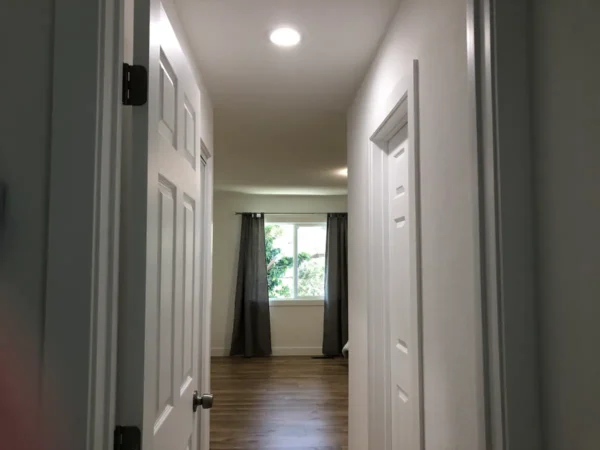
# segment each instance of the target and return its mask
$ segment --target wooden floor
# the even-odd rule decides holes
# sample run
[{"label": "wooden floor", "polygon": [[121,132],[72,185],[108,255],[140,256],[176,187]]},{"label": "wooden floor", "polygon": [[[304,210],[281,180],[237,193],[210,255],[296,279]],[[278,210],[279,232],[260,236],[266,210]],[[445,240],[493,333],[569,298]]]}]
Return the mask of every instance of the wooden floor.
[{"label": "wooden floor", "polygon": [[211,450],[276,450],[338,450],[347,449],[348,372],[347,360],[339,359],[311,359],[307,357],[275,357],[254,359],[232,358],[213,358],[211,383],[214,396],[214,405],[211,411]]}]

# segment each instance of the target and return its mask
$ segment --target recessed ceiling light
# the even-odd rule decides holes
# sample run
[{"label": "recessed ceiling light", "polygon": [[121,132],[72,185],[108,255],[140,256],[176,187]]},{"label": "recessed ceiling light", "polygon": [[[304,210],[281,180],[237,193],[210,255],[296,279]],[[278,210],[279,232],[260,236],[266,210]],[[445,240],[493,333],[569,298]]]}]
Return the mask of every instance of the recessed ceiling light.
[{"label": "recessed ceiling light", "polygon": [[336,170],[336,174],[343,177],[347,177],[348,175],[348,169],[346,168],[341,168],[343,169]]},{"label": "recessed ceiling light", "polygon": [[291,47],[296,45],[301,41],[301,37],[298,31],[292,28],[288,27],[281,27],[274,30],[270,35],[270,39],[272,43],[278,46],[285,47]]}]

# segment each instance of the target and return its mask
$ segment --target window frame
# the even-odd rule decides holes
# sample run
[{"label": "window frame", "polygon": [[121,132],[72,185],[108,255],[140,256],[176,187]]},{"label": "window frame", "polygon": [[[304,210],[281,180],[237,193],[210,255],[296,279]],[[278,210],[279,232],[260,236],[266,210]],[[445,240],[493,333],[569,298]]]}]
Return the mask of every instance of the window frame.
[{"label": "window frame", "polygon": [[[308,221],[305,216],[301,219],[296,215],[292,215],[288,217],[282,217],[282,215],[272,214],[274,215],[265,214],[265,225],[293,225],[293,293],[292,297],[286,298],[269,298],[269,303],[273,306],[313,306],[322,305],[324,302],[325,291],[322,296],[298,296],[298,230],[302,227],[321,227],[326,229],[327,225],[327,218],[324,213],[321,220],[315,220],[314,216]],[[320,218],[320,213],[315,216]]]}]

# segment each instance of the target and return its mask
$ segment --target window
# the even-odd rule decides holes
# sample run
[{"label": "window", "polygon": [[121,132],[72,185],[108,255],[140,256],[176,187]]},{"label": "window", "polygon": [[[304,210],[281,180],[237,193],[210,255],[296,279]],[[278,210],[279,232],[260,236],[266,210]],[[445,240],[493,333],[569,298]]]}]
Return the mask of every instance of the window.
[{"label": "window", "polygon": [[324,300],[325,272],[326,222],[321,222],[270,222],[266,222],[265,229],[265,235],[267,270],[269,296],[270,300]]}]

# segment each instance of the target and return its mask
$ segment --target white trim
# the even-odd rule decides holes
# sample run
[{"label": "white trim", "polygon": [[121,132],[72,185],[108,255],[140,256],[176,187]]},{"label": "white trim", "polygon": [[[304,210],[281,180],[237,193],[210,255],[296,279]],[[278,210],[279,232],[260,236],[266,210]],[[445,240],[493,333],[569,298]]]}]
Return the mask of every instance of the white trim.
[{"label": "white trim", "polygon": [[270,225],[293,225],[293,287],[292,298],[277,298],[269,299],[270,303],[277,305],[277,302],[291,302],[321,300],[325,300],[317,296],[306,296],[308,297],[298,296],[298,283],[299,275],[298,271],[299,267],[298,260],[298,232],[300,227],[318,227],[322,228],[327,222],[298,222],[294,220],[288,219],[286,220],[279,220],[277,221],[273,220],[266,222]]},{"label": "white trim", "polygon": [[[322,356],[322,347],[273,347],[272,352],[272,357],[291,356]],[[229,357],[229,349],[220,347],[216,348],[213,348],[211,353],[213,357]]]},{"label": "white trim", "polygon": [[491,420],[488,388],[490,376],[487,361],[487,342],[488,326],[486,317],[488,294],[488,284],[485,257],[486,245],[485,247],[484,211],[486,207],[486,200],[483,193],[482,154],[481,147],[480,124],[481,112],[478,106],[480,99],[480,83],[478,68],[480,61],[478,36],[480,24],[478,20],[478,0],[468,0],[467,5],[466,30],[467,38],[467,67],[469,78],[469,102],[471,107],[466,116],[471,127],[470,140],[470,147],[472,154],[470,170],[476,183],[473,188],[475,201],[473,207],[474,229],[479,231],[474,244],[475,253],[474,260],[480,262],[475,267],[473,291],[475,295],[474,312],[475,310],[474,325],[477,351],[474,356],[477,370],[475,387],[476,391],[478,412],[477,434],[477,450],[489,450]]},{"label": "white trim", "polygon": [[473,135],[478,174],[479,217],[481,274],[483,282],[481,309],[481,348],[483,372],[481,379],[482,413],[480,417],[485,418],[485,439],[479,447],[492,450],[541,449],[540,405],[536,305],[534,283],[532,169],[529,69],[529,4],[518,0],[495,2],[488,0],[469,0],[467,23],[469,68],[471,82]]},{"label": "white trim", "polygon": [[478,328],[478,366],[482,369],[478,375],[479,419],[479,450],[489,449],[498,450],[505,449],[505,437],[503,431],[502,379],[499,354],[500,344],[497,326],[498,303],[497,252],[495,241],[497,236],[495,204],[497,200],[494,184],[495,180],[495,170],[493,138],[488,129],[494,127],[493,120],[492,106],[487,104],[491,97],[491,71],[481,71],[482,64],[487,64],[482,59],[488,57],[489,53],[483,55],[480,49],[489,52],[490,37],[480,33],[490,25],[480,16],[485,0],[469,0],[467,14],[467,43],[471,112],[469,121],[472,125],[471,141],[473,150],[473,160],[477,183],[475,196],[479,201],[475,206],[476,227],[479,231],[479,239],[476,256],[480,263],[479,274],[475,279],[480,281],[479,293],[480,301],[476,308],[481,321]]},{"label": "white trim", "polygon": [[[202,371],[200,380],[201,384],[200,388],[203,393],[211,393],[211,382],[210,357],[204,361],[203,355],[209,352],[212,357],[211,345],[212,305],[212,281],[213,247],[213,202],[214,194],[213,190],[214,164],[213,154],[201,137],[201,164],[205,164],[202,194],[203,214],[203,241],[202,252],[203,260],[202,264],[203,272],[203,294],[201,328],[202,336],[200,350],[200,359]],[[200,420],[200,431],[198,435],[198,450],[210,450],[210,433],[202,430],[210,430],[210,410],[201,409],[199,414]],[[208,362],[208,367],[203,363]]]},{"label": "white trim", "polygon": [[[299,274],[298,253],[298,225],[293,223],[293,230],[294,228],[293,237],[293,272],[294,276],[293,283],[293,294],[292,294],[294,298],[298,296],[298,278]],[[325,267],[324,272],[325,274]]]},{"label": "white trim", "polygon": [[324,299],[270,299],[269,302],[271,307],[286,307],[309,306],[324,306]]},{"label": "white trim", "polygon": [[[58,404],[67,417],[66,442],[60,444],[60,449],[79,450],[104,450],[112,447],[116,372],[116,351],[120,186],[120,98],[122,47],[122,3],[118,0],[68,0],[55,3],[52,130],[51,134],[47,271],[42,377],[42,406],[45,417],[55,417]],[[46,441],[58,444],[49,437],[56,431],[45,428]],[[54,397],[60,388],[60,398]]]},{"label": "white trim", "polygon": [[388,171],[386,160],[389,140],[401,129],[408,125],[412,149],[409,165],[410,214],[414,219],[410,239],[414,244],[410,255],[411,279],[415,281],[410,295],[417,300],[413,313],[413,324],[412,339],[416,344],[412,376],[416,384],[413,396],[418,422],[414,426],[417,431],[419,448],[424,448],[423,375],[422,346],[421,243],[419,154],[418,61],[414,60],[408,74],[404,76],[389,96],[378,126],[373,132],[368,144],[369,154],[368,182],[369,254],[368,295],[370,299],[368,311],[369,381],[369,448],[389,449],[392,443],[390,363],[390,332],[388,306],[389,290],[388,256],[389,240],[387,223],[388,211],[387,193]]}]

